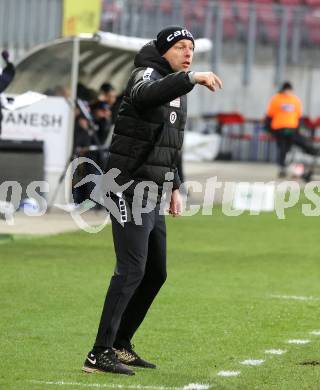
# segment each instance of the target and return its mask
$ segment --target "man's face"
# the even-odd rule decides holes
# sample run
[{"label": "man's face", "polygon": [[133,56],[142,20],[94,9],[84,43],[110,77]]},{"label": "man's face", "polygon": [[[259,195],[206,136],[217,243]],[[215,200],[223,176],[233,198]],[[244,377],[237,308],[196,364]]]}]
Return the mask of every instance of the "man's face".
[{"label": "man's face", "polygon": [[183,39],[174,44],[163,56],[169,63],[171,67],[174,71],[183,71],[187,72],[191,65],[193,57],[194,49],[193,42],[187,39]]},{"label": "man's face", "polygon": [[104,101],[104,102],[108,103],[109,106],[111,106],[116,102],[117,96],[116,92],[115,90],[111,90],[108,92],[101,92],[100,97],[99,95],[100,100]]},{"label": "man's face", "polygon": [[116,91],[114,90],[110,90],[109,92],[105,94],[106,102],[111,106],[116,102],[117,96]]}]

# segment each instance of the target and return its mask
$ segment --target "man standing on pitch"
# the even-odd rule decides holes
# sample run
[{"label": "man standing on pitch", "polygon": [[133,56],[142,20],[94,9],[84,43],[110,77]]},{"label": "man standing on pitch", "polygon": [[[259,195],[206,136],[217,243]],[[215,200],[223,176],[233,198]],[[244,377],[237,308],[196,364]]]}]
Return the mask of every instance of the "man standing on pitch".
[{"label": "man standing on pitch", "polygon": [[[302,105],[300,99],[294,94],[292,84],[286,80],[282,85],[278,93],[271,97],[268,106],[267,115],[265,119],[265,126],[267,130],[269,130],[276,140],[278,149],[279,178],[284,178],[286,175],[286,157],[292,146],[295,145],[299,146],[303,151],[311,155],[317,156],[319,154],[319,150],[313,146],[309,140],[299,132],[300,122],[302,115]],[[311,176],[312,172],[307,175]]]},{"label": "man standing on pitch", "polygon": [[[180,181],[176,167],[182,147],[187,111],[187,100],[185,95],[192,90],[195,84],[203,85],[213,92],[222,86],[220,79],[211,72],[190,72],[194,49],[194,39],[190,32],[179,26],[172,26],[164,29],[157,35],[157,39],[146,44],[135,57],[135,67],[128,82],[116,122],[107,169],[117,168],[121,172],[117,178],[118,185],[133,182],[123,193],[116,194],[113,198],[118,205],[121,216],[121,222],[111,215],[114,244],[117,262],[106,297],[95,343],[84,363],[83,370],[87,372],[99,371],[133,375],[134,373],[127,365],[154,369],[155,365],[144,360],[134,351],[131,343],[132,337],[142,322],[152,302],[166,279],[166,231],[164,214],[160,212],[161,194],[165,181],[171,180],[173,184],[169,212],[173,216],[180,216],[182,203],[179,191]],[[130,217],[134,212],[137,185],[146,181],[155,183],[158,188],[156,207],[141,216],[142,223],[138,224]],[[142,196],[143,203],[146,197],[145,192]]]}]

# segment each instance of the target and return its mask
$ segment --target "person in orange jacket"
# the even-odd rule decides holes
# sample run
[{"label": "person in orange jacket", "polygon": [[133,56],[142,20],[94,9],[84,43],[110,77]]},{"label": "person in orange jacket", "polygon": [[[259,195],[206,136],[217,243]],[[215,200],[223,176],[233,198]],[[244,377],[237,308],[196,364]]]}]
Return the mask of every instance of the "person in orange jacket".
[{"label": "person in orange jacket", "polygon": [[273,96],[272,97],[269,102],[266,117],[265,126],[275,138],[278,146],[278,163],[280,168],[279,177],[286,177],[286,171],[285,161],[287,153],[290,151],[292,145],[296,145],[303,149],[307,153],[313,155],[318,155],[318,150],[304,136],[299,133],[300,120],[302,115],[302,105],[300,100],[293,92],[293,87],[290,82],[286,81],[282,85],[278,93]]}]

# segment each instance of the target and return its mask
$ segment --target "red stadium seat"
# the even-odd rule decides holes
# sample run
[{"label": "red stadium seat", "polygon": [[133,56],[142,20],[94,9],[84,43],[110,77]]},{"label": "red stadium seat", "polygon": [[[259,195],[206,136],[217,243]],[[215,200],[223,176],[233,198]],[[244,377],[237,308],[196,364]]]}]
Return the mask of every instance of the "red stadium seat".
[{"label": "red stadium seat", "polygon": [[279,41],[280,29],[279,22],[277,21],[269,21],[264,23],[266,37],[269,42],[275,42]]},{"label": "red stadium seat", "polygon": [[193,14],[196,19],[201,22],[204,22],[205,20],[206,10],[206,6],[204,6],[200,4],[200,5],[196,7],[193,11]]},{"label": "red stadium seat", "polygon": [[235,112],[232,112],[228,113],[220,113],[217,115],[217,119],[220,124],[244,124],[245,122],[245,118],[239,113]]},{"label": "red stadium seat", "polygon": [[267,133],[260,133],[258,137],[259,141],[266,142],[270,141],[274,141],[275,139],[271,134]]},{"label": "red stadium seat", "polygon": [[221,3],[223,14],[223,36],[228,39],[233,38],[236,36],[237,32],[235,21],[235,15],[232,2],[228,1],[224,1]]},{"label": "red stadium seat", "polygon": [[320,0],[305,0],[305,4],[311,7],[320,7]]},{"label": "red stadium seat", "polygon": [[319,117],[315,119],[313,123],[314,127],[314,128],[319,127],[320,127],[320,117]]},{"label": "red stadium seat", "polygon": [[268,42],[277,42],[279,38],[280,28],[279,17],[273,5],[269,3],[270,4],[264,4],[257,7],[258,32],[262,39]]},{"label": "red stadium seat", "polygon": [[236,2],[235,7],[236,5],[236,15],[240,22],[244,23],[242,24],[247,24],[249,19],[249,15],[250,3],[248,2]]},{"label": "red stadium seat", "polygon": [[271,2],[272,4],[272,1],[264,0],[254,0],[253,2],[259,5],[261,4],[270,5]]},{"label": "red stadium seat", "polygon": [[163,13],[170,14],[172,11],[172,2],[169,0],[163,0],[160,4],[160,8]]},{"label": "red stadium seat", "polygon": [[302,125],[307,128],[313,130],[316,126],[316,121],[313,121],[310,117],[306,116],[303,116],[301,119]]},{"label": "red stadium seat", "polygon": [[237,31],[235,23],[231,20],[223,20],[223,34],[224,38],[228,39],[232,39],[233,38],[237,35]]},{"label": "red stadium seat", "polygon": [[320,42],[320,20],[312,14],[309,13],[304,16],[304,22],[306,33],[307,36],[310,44],[319,44]]},{"label": "red stadium seat", "polygon": [[261,5],[257,7],[257,17],[258,21],[262,22],[273,23],[277,21],[277,16],[275,12],[274,11],[273,5],[269,3],[270,4],[267,4]]},{"label": "red stadium seat", "polygon": [[316,30],[310,30],[308,31],[309,39],[312,44],[316,44],[319,45],[320,43],[320,30],[318,29],[314,29]]},{"label": "red stadium seat", "polygon": [[155,8],[154,2],[151,0],[144,0],[143,5],[145,11],[149,12],[154,10]]},{"label": "red stadium seat", "polygon": [[304,3],[300,0],[279,0],[279,2],[281,5],[285,5],[292,6],[302,5]]}]

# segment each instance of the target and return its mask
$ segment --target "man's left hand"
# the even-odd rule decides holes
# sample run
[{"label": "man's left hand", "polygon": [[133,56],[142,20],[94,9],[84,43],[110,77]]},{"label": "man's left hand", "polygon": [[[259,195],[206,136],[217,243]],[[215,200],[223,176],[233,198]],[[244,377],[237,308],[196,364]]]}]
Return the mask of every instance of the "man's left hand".
[{"label": "man's left hand", "polygon": [[173,217],[177,217],[181,215],[182,209],[182,199],[179,190],[177,189],[172,192],[170,203],[169,212]]}]

